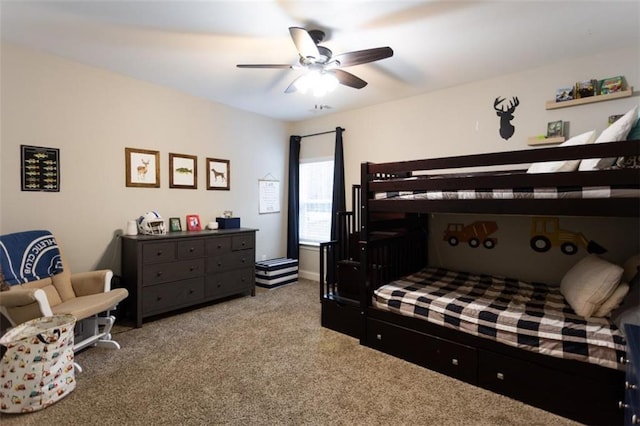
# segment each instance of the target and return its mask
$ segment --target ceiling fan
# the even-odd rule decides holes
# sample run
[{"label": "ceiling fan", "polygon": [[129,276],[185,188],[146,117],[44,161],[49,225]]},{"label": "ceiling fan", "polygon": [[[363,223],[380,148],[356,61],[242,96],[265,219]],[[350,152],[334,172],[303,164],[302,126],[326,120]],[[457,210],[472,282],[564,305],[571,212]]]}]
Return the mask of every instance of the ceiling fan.
[{"label": "ceiling fan", "polygon": [[299,53],[299,60],[297,64],[237,64],[238,68],[292,69],[301,69],[309,71],[297,78],[286,88],[285,93],[292,93],[298,90],[304,91],[309,83],[309,75],[314,75],[318,79],[322,78],[333,81],[333,85],[341,84],[353,88],[360,89],[366,86],[367,82],[352,74],[342,69],[343,68],[376,61],[393,56],[393,50],[389,47],[382,47],[349,52],[340,54],[334,56],[331,50],[318,44],[325,38],[325,33],[320,30],[308,30],[297,27],[290,27],[289,31],[293,41]]}]

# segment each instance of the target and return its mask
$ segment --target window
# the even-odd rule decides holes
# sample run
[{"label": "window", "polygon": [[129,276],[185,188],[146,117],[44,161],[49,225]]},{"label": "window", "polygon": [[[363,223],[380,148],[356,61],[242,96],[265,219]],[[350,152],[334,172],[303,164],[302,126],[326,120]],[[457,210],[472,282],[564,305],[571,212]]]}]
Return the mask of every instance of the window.
[{"label": "window", "polygon": [[301,244],[316,244],[330,240],[331,224],[332,193],[334,161],[325,159],[313,159],[311,160],[301,161],[299,181],[300,187],[299,195],[300,199],[299,224],[299,239]]}]

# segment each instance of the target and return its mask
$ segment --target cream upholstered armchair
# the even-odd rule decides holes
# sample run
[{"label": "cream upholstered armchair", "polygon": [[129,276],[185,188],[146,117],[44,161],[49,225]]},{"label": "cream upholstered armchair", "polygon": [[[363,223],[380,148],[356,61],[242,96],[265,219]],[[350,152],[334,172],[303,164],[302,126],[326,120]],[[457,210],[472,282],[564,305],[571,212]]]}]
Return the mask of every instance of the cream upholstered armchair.
[{"label": "cream upholstered armchair", "polygon": [[120,349],[119,344],[111,338],[111,330],[116,318],[108,312],[128,296],[128,290],[121,288],[111,289],[111,281],[113,274],[111,270],[101,270],[72,274],[65,259],[61,248],[59,248],[62,272],[45,278],[9,286],[7,290],[0,292],[0,311],[10,322],[14,326],[35,318],[60,314],[72,314],[76,319],[74,352],[89,346],[104,346]]}]

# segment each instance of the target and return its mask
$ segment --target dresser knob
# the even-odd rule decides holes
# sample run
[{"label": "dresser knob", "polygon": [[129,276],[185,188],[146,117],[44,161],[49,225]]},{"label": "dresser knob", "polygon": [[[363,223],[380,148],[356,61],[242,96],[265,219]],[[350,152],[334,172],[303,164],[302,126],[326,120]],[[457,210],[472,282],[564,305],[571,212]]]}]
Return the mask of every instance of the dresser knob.
[{"label": "dresser knob", "polygon": [[162,271],[158,271],[157,273],[157,277],[163,276],[162,275]]},{"label": "dresser knob", "polygon": [[157,296],[157,301],[163,300],[162,299],[162,297],[161,296]]},{"label": "dresser knob", "polygon": [[638,389],[638,385],[631,383],[630,383],[627,381],[625,381],[625,389],[628,390],[634,390]]},{"label": "dresser knob", "polygon": [[189,249],[189,252],[194,252],[195,249],[192,247]]},{"label": "dresser knob", "polygon": [[162,255],[162,251],[158,251],[157,254],[157,256],[161,256]]}]

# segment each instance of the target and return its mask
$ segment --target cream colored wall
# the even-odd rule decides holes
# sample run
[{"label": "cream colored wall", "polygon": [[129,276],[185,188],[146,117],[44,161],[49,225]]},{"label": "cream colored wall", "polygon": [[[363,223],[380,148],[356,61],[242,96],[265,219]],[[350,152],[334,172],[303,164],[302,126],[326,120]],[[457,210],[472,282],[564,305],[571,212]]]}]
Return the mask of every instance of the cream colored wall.
[{"label": "cream colored wall", "polygon": [[[488,80],[474,82],[423,95],[343,113],[336,113],[293,124],[292,133],[301,135],[331,130],[338,126],[345,128],[344,135],[345,179],[348,187],[360,181],[360,164],[365,161],[382,162],[465,154],[526,149],[528,137],[546,133],[546,126],[549,121],[563,120],[569,122],[571,137],[589,130],[601,131],[606,127],[608,115],[625,113],[640,102],[637,94],[629,98],[549,111],[545,110],[545,102],[554,98],[556,89],[580,80],[625,75],[630,85],[640,86],[640,46],[635,49],[612,50],[608,53],[575,59]],[[499,135],[499,119],[493,109],[494,99],[499,96],[509,99],[516,95],[521,103],[515,110],[513,124],[516,128],[514,136],[505,142]],[[330,96],[359,96],[353,89],[341,87],[322,101],[329,105],[333,102]],[[299,263],[301,270],[317,270],[317,256],[314,264]],[[347,195],[347,206],[352,203]]]},{"label": "cream colored wall", "polygon": [[[224,210],[231,210],[241,218],[242,227],[258,228],[256,257],[277,257],[285,254],[286,207],[278,214],[258,215],[258,180],[268,174],[280,180],[284,199],[289,134],[286,123],[234,109],[120,75],[11,45],[2,44],[0,179],[0,234],[29,229],[50,229],[65,247],[72,269],[77,271],[106,266],[119,272],[119,241],[117,237],[128,221],[150,210],[156,210],[165,218],[178,216],[184,218],[186,214],[199,214],[204,223],[212,220]],[[20,187],[20,144],[60,148],[61,188],[59,193],[21,192]],[[125,146],[160,151],[161,188],[155,189],[125,187]],[[170,189],[168,177],[168,152],[198,156],[198,189]],[[230,159],[231,191],[206,191],[205,157]]]}]

